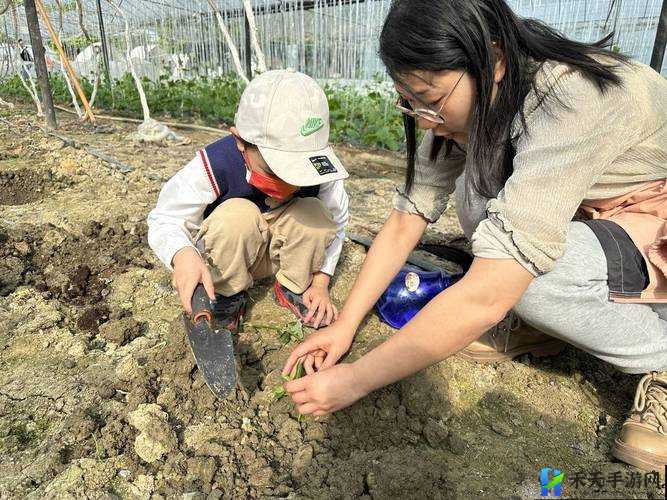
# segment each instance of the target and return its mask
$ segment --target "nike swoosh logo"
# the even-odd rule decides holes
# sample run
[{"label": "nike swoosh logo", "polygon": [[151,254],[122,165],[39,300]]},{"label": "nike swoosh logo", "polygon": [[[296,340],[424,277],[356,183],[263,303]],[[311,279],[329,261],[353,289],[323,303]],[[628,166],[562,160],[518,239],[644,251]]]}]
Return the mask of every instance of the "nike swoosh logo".
[{"label": "nike swoosh logo", "polygon": [[300,134],[305,137],[311,135],[321,129],[324,125],[324,121],[320,118],[309,118],[304,125],[300,128]]}]

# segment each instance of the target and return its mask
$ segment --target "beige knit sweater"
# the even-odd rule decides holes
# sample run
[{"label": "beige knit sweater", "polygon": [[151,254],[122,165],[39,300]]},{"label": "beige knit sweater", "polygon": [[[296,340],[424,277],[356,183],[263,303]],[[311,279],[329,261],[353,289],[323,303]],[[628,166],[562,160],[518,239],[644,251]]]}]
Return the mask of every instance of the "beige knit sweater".
[{"label": "beige knit sweater", "polygon": [[[495,258],[515,258],[534,275],[549,272],[563,252],[569,225],[582,201],[608,198],[629,192],[644,182],[667,178],[667,81],[649,67],[637,62],[621,67],[622,86],[610,88],[603,96],[594,84],[563,63],[546,62],[535,77],[539,89],[554,93],[569,106],[569,110],[552,104],[548,112],[542,107],[536,107],[537,98],[534,92],[528,94],[524,107],[528,133],[522,133],[515,146],[514,172],[496,198],[487,202],[487,218],[480,223],[473,237],[473,252],[476,256]],[[445,209],[456,179],[466,166],[465,154],[458,153],[445,157],[444,151],[434,163],[428,159],[433,136],[429,131],[418,149],[414,187],[408,195],[399,187],[394,202],[395,209],[421,215],[431,222],[437,220]],[[512,125],[515,132],[520,131],[521,123],[517,116]]]}]

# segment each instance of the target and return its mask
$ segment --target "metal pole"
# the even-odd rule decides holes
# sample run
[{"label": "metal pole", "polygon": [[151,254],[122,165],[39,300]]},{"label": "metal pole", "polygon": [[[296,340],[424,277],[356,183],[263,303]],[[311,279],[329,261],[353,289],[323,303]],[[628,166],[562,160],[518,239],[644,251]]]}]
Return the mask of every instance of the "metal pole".
[{"label": "metal pole", "polygon": [[85,115],[89,118],[91,122],[95,121],[93,113],[86,96],[81,87],[78,77],[72,67],[65,53],[60,40],[51,22],[47,12],[41,0],[32,0],[43,20],[51,37],[52,42],[54,43],[59,54],[61,62],[67,72],[72,83],[82,103],[85,110]]},{"label": "metal pole", "polygon": [[661,11],[658,23],[657,32],[650,65],[656,71],[660,73],[662,68],[667,42],[667,0],[663,0]]},{"label": "metal pole", "polygon": [[26,20],[28,27],[29,34],[34,57],[35,68],[38,82],[42,93],[42,100],[47,126],[53,129],[57,129],[57,124],[51,89],[48,76],[48,71],[45,59],[45,50],[43,44],[35,1],[33,0],[25,0],[25,4]]},{"label": "metal pole", "polygon": [[245,32],[245,60],[246,72],[248,79],[252,80],[252,63],[251,44],[251,40],[250,27],[248,17],[244,10]]},{"label": "metal pole", "polygon": [[110,77],[108,48],[107,44],[106,35],[102,13],[101,4],[101,0],[96,0],[98,18],[100,33],[101,44],[102,46],[103,58],[105,69],[105,74],[108,86],[110,91],[112,91],[112,82]]}]

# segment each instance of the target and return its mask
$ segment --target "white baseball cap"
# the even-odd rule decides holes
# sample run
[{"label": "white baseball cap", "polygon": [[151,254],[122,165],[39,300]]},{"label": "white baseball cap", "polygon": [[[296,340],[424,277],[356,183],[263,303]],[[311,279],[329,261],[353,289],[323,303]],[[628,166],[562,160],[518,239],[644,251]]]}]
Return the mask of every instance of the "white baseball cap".
[{"label": "white baseball cap", "polygon": [[311,77],[291,69],[269,71],[257,76],[248,84],[241,97],[235,118],[235,126],[241,138],[257,147],[270,168],[283,181],[296,186],[312,186],[346,178],[350,176],[329,145],[329,134],[330,130],[328,101],[323,90]]}]

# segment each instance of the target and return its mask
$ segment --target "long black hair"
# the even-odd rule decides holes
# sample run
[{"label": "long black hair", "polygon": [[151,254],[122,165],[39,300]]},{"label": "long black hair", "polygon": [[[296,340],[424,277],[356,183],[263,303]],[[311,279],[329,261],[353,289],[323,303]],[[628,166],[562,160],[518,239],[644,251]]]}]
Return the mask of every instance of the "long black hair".
[{"label": "long black hair", "polygon": [[[532,88],[538,97],[539,106],[550,98],[535,86],[535,74],[543,61],[550,60],[566,63],[594,82],[602,93],[611,85],[621,85],[621,80],[616,73],[619,63],[628,62],[627,58],[608,49],[613,33],[596,43],[586,44],[570,40],[541,21],[517,17],[504,0],[394,0],[384,23],[380,38],[380,56],[392,78],[400,82],[407,72],[418,70],[426,71],[465,70],[476,81],[476,98],[467,148],[471,161],[466,177],[467,187],[488,198],[495,197],[513,171],[512,165],[515,152],[512,143],[511,124],[518,112],[525,130],[523,106],[527,94]],[[408,163],[405,190],[410,191],[414,181],[416,145],[416,123],[414,118],[404,115]],[[494,82],[495,55],[491,45],[495,43],[506,56],[506,70],[493,103],[491,98]],[[448,155],[456,143],[435,136],[430,156],[433,162],[445,145]],[[602,64],[596,57],[603,54],[611,58],[613,64]]]}]

